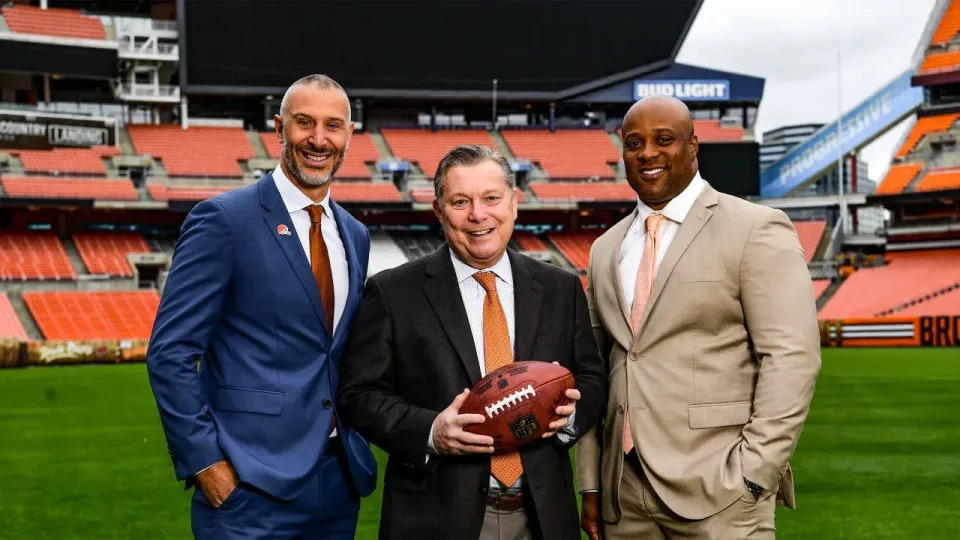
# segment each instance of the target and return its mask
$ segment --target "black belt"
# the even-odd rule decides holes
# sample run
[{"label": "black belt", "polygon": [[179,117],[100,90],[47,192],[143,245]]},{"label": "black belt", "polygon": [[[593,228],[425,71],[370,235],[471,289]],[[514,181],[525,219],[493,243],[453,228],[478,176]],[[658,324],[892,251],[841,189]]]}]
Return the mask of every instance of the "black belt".
[{"label": "black belt", "polygon": [[522,492],[514,493],[500,491],[487,493],[487,505],[497,510],[511,512],[519,510],[523,507],[523,496]]}]

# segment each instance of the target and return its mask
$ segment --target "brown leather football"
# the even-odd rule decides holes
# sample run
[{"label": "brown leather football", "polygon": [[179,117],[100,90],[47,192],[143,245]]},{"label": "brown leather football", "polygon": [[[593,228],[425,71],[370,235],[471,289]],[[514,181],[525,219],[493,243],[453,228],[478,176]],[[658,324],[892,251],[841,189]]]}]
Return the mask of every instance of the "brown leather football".
[{"label": "brown leather football", "polygon": [[555,411],[556,407],[569,403],[564,390],[574,388],[574,377],[566,368],[549,362],[535,361],[522,361],[513,363],[493,371],[476,383],[460,410],[460,414],[481,414],[486,418],[483,423],[464,426],[465,431],[493,437],[495,451],[511,450],[540,438],[550,423],[559,417]]}]

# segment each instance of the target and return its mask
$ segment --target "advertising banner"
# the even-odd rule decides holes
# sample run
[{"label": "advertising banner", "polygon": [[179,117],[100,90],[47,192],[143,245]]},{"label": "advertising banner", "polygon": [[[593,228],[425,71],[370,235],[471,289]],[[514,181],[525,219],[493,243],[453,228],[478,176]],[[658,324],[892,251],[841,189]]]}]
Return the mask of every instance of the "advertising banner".
[{"label": "advertising banner", "polygon": [[835,320],[820,320],[821,345],[836,347],[960,347],[960,315],[940,315],[936,316],[865,318],[855,318]]},{"label": "advertising banner", "polygon": [[25,113],[17,111],[0,111],[0,148],[29,149],[45,150],[55,147],[83,147],[115,145],[116,141],[114,123],[112,119],[64,115],[56,115],[40,113]]},{"label": "advertising banner", "polygon": [[634,101],[645,97],[657,95],[674,97],[681,100],[690,101],[730,101],[730,80],[708,80],[690,79],[658,80],[645,79],[634,81]]}]

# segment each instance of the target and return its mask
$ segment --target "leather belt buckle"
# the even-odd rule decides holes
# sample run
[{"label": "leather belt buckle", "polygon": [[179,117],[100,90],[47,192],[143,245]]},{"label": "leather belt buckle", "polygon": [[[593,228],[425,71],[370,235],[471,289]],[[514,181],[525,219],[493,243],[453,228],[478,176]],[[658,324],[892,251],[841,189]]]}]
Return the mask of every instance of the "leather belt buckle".
[{"label": "leather belt buckle", "polygon": [[513,494],[505,492],[498,492],[496,493],[489,493],[487,497],[487,505],[499,511],[504,511],[511,512],[519,510],[523,507],[523,497],[522,493]]}]

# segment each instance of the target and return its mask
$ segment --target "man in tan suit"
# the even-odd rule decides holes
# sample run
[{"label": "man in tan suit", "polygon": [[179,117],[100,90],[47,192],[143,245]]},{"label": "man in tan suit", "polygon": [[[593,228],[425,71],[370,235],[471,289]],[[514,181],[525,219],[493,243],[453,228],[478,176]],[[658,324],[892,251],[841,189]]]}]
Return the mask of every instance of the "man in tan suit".
[{"label": "man in tan suit", "polygon": [[683,103],[673,98],[649,97],[634,104],[623,121],[623,156],[628,180],[640,199],[636,210],[594,242],[588,274],[588,303],[598,345],[610,364],[610,392],[606,417],[577,447],[579,485],[583,495],[582,525],[592,540],[688,538],[712,539],[773,538],[775,501],[794,507],[792,475],[788,464],[808,411],[820,365],[819,340],[811,281],[795,230],[784,213],[717,192],[700,177],[697,168],[698,143],[690,113]]}]

